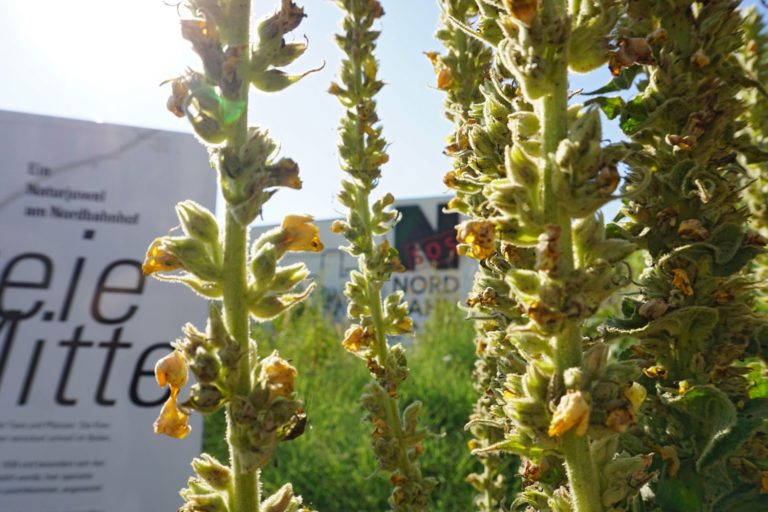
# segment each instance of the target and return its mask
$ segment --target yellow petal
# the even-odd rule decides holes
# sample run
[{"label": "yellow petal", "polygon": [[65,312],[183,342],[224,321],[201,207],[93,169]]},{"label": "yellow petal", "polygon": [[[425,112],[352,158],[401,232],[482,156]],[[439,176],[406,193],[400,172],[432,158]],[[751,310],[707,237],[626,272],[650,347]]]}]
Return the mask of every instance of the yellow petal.
[{"label": "yellow petal", "polygon": [[689,277],[686,271],[682,269],[673,269],[672,271],[674,275],[672,282],[672,285],[679,290],[686,296],[692,296],[694,293]]},{"label": "yellow petal", "polygon": [[167,355],[158,361],[155,366],[155,375],[159,386],[163,387],[168,385],[177,393],[185,384],[187,380],[187,364],[181,352],[175,349],[173,352]]},{"label": "yellow petal", "polygon": [[290,395],[294,389],[294,382],[297,375],[297,370],[289,363],[285,360],[281,358],[276,350],[271,355],[263,359],[262,364],[262,370],[266,376],[266,378],[270,391],[270,397],[282,396],[284,397]]},{"label": "yellow petal", "polygon": [[178,409],[175,398],[172,395],[165,403],[158,418],[154,424],[154,432],[157,434],[163,434],[175,438],[182,439],[188,435],[191,429],[188,423],[188,416]]},{"label": "yellow petal", "polygon": [[166,272],[175,270],[182,267],[180,261],[172,254],[168,251],[163,242],[163,238],[156,238],[152,243],[148,249],[142,267],[142,271],[146,276],[158,272]]},{"label": "yellow petal", "polygon": [[491,255],[494,251],[495,229],[493,224],[488,221],[479,220],[475,221],[465,221],[457,226],[457,241],[470,247],[466,252],[467,256],[477,259],[484,259]]},{"label": "yellow petal", "polygon": [[283,235],[283,239],[282,243],[286,251],[299,251],[318,252],[322,251],[324,247],[319,238],[319,228],[312,224],[313,217],[306,215],[289,215],[285,217],[281,227]]},{"label": "yellow petal", "polygon": [[589,424],[589,420],[590,408],[581,391],[569,392],[561,398],[554,414],[548,430],[549,437],[559,437],[572,428],[576,427],[576,435],[581,436],[586,434]]}]

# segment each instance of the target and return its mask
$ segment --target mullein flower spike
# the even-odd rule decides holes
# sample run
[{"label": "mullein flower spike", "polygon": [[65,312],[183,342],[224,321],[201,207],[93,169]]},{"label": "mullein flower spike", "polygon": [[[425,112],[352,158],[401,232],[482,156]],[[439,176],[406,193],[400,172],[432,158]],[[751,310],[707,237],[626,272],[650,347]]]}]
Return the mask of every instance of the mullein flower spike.
[{"label": "mullein flower spike", "polygon": [[[768,395],[750,391],[766,378],[763,365],[756,361],[747,366],[744,361],[765,356],[768,343],[766,318],[753,312],[753,281],[747,272],[751,261],[764,250],[749,233],[749,213],[740,194],[745,187],[744,165],[759,168],[768,156],[755,135],[764,121],[750,117],[761,109],[757,68],[749,66],[750,42],[760,38],[750,27],[750,14],[737,11],[738,2],[722,0],[710,2],[671,3],[644,1],[629,4],[619,30],[619,49],[612,59],[616,75],[628,77],[644,71],[648,78],[638,83],[639,94],[628,101],[616,98],[598,100],[609,117],[618,117],[625,133],[632,141],[628,159],[630,184],[644,183],[624,206],[622,232],[649,252],[648,266],[639,278],[640,294],[622,301],[623,317],[612,320],[608,333],[617,336],[630,335],[638,340],[631,350],[644,369],[638,380],[649,393],[639,409],[640,429],[633,429],[624,446],[629,453],[646,455],[650,446],[656,455],[648,468],[659,476],[649,484],[641,506],[651,510],[756,510],[768,507],[762,479],[768,448],[764,419],[768,413]],[[637,394],[632,391],[624,393],[637,411]],[[746,18],[748,39],[742,38]]]},{"label": "mullein flower spike", "polygon": [[428,433],[417,425],[421,408],[419,402],[412,403],[401,412],[398,397],[398,387],[409,374],[403,345],[389,346],[386,335],[404,335],[413,332],[413,323],[402,293],[394,293],[382,299],[382,287],[392,273],[405,271],[397,252],[386,240],[377,243],[375,236],[387,233],[397,220],[397,212],[388,208],[395,200],[390,193],[373,202],[369,195],[376,187],[381,172],[380,167],[388,161],[386,146],[376,112],[375,94],[384,86],[377,76],[378,65],[373,54],[378,33],[372,29],[374,22],[385,14],[379,0],[337,0],[345,15],[342,26],[345,33],[337,36],[337,42],[346,55],[340,73],[340,83],[333,83],[328,90],[348,109],[340,128],[341,142],[339,148],[343,169],[350,177],[342,182],[339,201],[349,209],[346,221],[335,221],[331,231],[345,235],[350,244],[343,249],[359,259],[360,271],[352,271],[344,293],[349,299],[348,314],[353,323],[346,332],[342,345],[348,351],[364,360],[373,378],[362,398],[365,415],[374,427],[370,438],[381,469],[390,472],[390,482],[393,488],[388,502],[394,511],[420,511],[428,509],[430,493],[437,483],[435,479],[422,477],[418,460],[424,449],[422,442]]},{"label": "mullein flower spike", "polygon": [[[477,503],[482,510],[497,510],[504,489],[493,486],[492,467],[483,458],[503,450],[521,455],[524,487],[516,504],[538,510],[602,511],[608,503],[618,511],[635,499],[638,487],[626,486],[617,491],[608,485],[634,471],[634,482],[645,482],[654,475],[632,464],[614,441],[637,422],[637,414],[624,392],[631,389],[640,372],[630,363],[620,361],[612,351],[600,350],[602,340],[583,337],[584,323],[617,288],[630,282],[622,260],[636,249],[633,243],[616,236],[618,229],[605,226],[597,210],[612,198],[620,183],[617,165],[627,151],[622,145],[601,146],[600,118],[595,108],[568,104],[567,70],[587,71],[610,60],[610,38],[622,6],[617,2],[577,2],[566,7],[555,1],[477,1],[477,15],[461,0],[445,1],[446,27],[440,34],[457,34],[452,40],[445,36],[447,55],[433,58],[436,71],[449,66],[453,81],[448,88],[448,114],[456,129],[445,151],[454,157],[454,167],[444,182],[457,192],[448,207],[471,218],[458,228],[459,251],[482,261],[467,303],[470,318],[477,318],[478,385],[484,395],[468,424],[478,438],[473,451],[487,464],[483,474],[473,475],[472,482],[481,492]],[[461,34],[485,41],[493,58],[484,72],[472,77],[462,69],[474,56],[456,50]],[[604,461],[614,461],[604,479],[597,477],[609,469],[600,465],[590,446],[607,439]]]},{"label": "mullein flower spike", "polygon": [[[492,52],[483,42],[469,34],[453,21],[466,25],[488,8],[471,0],[459,1],[441,0],[443,25],[436,35],[445,47],[445,53],[430,52],[426,54],[435,69],[438,89],[446,92],[445,112],[455,131],[448,141],[445,152],[453,158],[453,169],[446,174],[444,184],[457,193],[447,207],[471,216],[474,220],[457,226],[457,239],[459,246],[468,256],[482,259],[467,305],[475,310],[484,320],[476,322],[475,346],[478,357],[473,375],[478,398],[468,426],[474,437],[468,444],[482,465],[482,470],[468,476],[467,480],[478,492],[474,501],[477,508],[484,512],[495,512],[506,502],[508,491],[506,479],[510,458],[499,452],[484,451],[503,439],[504,426],[491,411],[500,406],[498,393],[493,390],[502,388],[503,375],[510,360],[490,346],[504,337],[505,329],[517,314],[507,296],[508,290],[501,269],[497,266],[496,248],[499,244],[490,217],[493,213],[483,206],[485,199],[482,195],[483,183],[497,175],[493,170],[486,179],[485,170],[491,171],[504,163],[497,155],[488,154],[486,159],[476,158],[471,151],[470,133],[479,139],[479,131],[473,129],[480,115],[494,126],[493,135],[496,140],[503,140],[508,131],[508,113],[501,103],[488,103],[481,114],[477,109],[484,101],[483,88],[492,86],[490,80]],[[498,41],[499,33],[494,22],[477,26],[484,38]]]},{"label": "mullein flower spike", "polygon": [[[302,263],[280,267],[280,261],[288,251],[321,251],[323,246],[310,216],[288,215],[281,226],[263,235],[252,244],[249,257],[247,228],[279,187],[301,189],[298,166],[292,159],[277,157],[277,145],[264,130],[247,126],[249,84],[268,93],[286,88],[308,74],[288,75],[280,69],[300,57],[308,46],[303,43],[286,43],[285,36],[305,19],[303,8],[289,0],[281,0],[279,9],[256,27],[257,43],[250,44],[250,1],[232,2],[221,0],[188,0],[186,6],[193,17],[181,20],[181,33],[202,60],[203,71],[189,70],[171,82],[171,94],[166,106],[174,116],[187,118],[199,139],[208,149],[226,204],[225,221],[221,228],[212,212],[192,201],[184,201],[176,207],[183,235],[158,237],[148,249],[142,269],[145,274],[164,280],[182,282],[204,297],[221,301],[211,303],[206,331],[202,333],[189,323],[183,329],[185,335],[174,343],[176,350],[156,365],[158,384],[171,387],[171,394],[155,424],[155,431],[182,438],[189,433],[187,418],[191,409],[208,415],[224,407],[227,413],[231,468],[206,455],[192,462],[196,475],[181,493],[185,501],[182,512],[212,511],[294,512],[305,509],[289,484],[262,501],[257,472],[269,462],[279,442],[299,437],[307,417],[293,389],[297,371],[276,352],[260,361],[256,342],[250,338],[250,318],[260,321],[270,320],[306,298],[314,286],[295,291],[310,273]],[[188,398],[178,405],[179,394],[189,368],[196,377]]]}]

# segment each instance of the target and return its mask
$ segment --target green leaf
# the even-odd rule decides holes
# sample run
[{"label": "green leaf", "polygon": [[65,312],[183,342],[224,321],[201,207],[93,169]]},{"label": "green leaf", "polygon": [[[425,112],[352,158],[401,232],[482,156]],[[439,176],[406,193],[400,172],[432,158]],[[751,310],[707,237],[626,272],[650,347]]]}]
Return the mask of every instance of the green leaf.
[{"label": "green leaf", "polygon": [[739,412],[735,425],[715,435],[696,462],[697,471],[704,472],[715,464],[725,462],[730,455],[752,436],[755,431],[765,424],[768,413],[768,398],[758,398],[749,401],[747,405]]},{"label": "green leaf", "polygon": [[716,503],[716,510],[746,512],[765,512],[768,508],[768,494],[758,494],[753,490],[736,494],[732,494],[725,499]]},{"label": "green leaf", "polygon": [[721,264],[727,262],[732,259],[740,247],[744,234],[741,226],[733,223],[727,223],[719,226],[713,231],[710,237],[709,242],[718,248],[715,258],[717,264]]},{"label": "green leaf", "polygon": [[639,129],[648,119],[649,115],[644,104],[644,99],[642,95],[632,98],[630,102],[626,103],[621,116],[620,126],[625,134],[630,135]]},{"label": "green leaf", "polygon": [[[763,365],[757,361],[748,365],[751,369],[750,373],[746,376],[750,383],[749,390],[749,396],[751,399],[762,398],[768,398],[768,379],[763,374]],[[768,334],[768,329],[762,328],[758,334],[758,335],[762,337]]]},{"label": "green leaf", "polygon": [[614,119],[619,116],[624,108],[625,104],[624,100],[619,97],[598,97],[585,102],[585,106],[595,104],[599,106],[608,119]]},{"label": "green leaf", "polygon": [[702,512],[705,510],[703,480],[700,476],[695,474],[690,470],[686,473],[684,468],[677,479],[662,478],[656,489],[656,502],[664,512]]},{"label": "green leaf", "polygon": [[[667,400],[668,405],[682,415],[686,430],[695,441],[703,455],[715,449],[737,423],[737,412],[735,406],[724,392],[712,385],[703,385],[694,387],[682,395]],[[711,458],[704,461],[711,465]],[[722,453],[726,453],[727,449],[723,448]]]},{"label": "green leaf", "polygon": [[723,264],[713,266],[712,271],[715,276],[722,277],[730,275],[739,271],[742,267],[753,259],[758,255],[764,252],[762,248],[754,246],[744,246],[736,252],[734,256],[730,260]]},{"label": "green leaf", "polygon": [[596,90],[581,94],[586,95],[596,95],[625,90],[630,88],[636,76],[643,70],[642,66],[634,65],[623,69],[619,75],[604,86]]}]

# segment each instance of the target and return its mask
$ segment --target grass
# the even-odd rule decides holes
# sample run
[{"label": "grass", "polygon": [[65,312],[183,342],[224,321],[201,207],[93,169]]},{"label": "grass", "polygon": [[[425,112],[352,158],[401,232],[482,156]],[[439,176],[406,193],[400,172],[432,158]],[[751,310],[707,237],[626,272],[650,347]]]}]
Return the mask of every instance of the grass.
[{"label": "grass", "polygon": [[[369,378],[363,362],[343,350],[341,343],[343,328],[334,324],[316,301],[297,308],[271,326],[259,325],[256,330],[263,356],[275,347],[298,368],[297,390],[304,400],[310,424],[303,436],[279,447],[274,464],[264,469],[262,479],[267,495],[289,480],[311,508],[323,511],[380,511],[388,509],[387,500],[391,487],[384,472],[379,471],[370,447],[370,426],[363,420],[358,398]],[[463,320],[463,313],[452,305],[445,303],[439,305],[409,350],[410,377],[401,388],[401,406],[417,399],[424,403],[423,423],[436,435],[427,441],[421,463],[424,474],[437,477],[441,483],[433,495],[433,510],[448,512],[471,510],[473,491],[463,479],[478,466],[467,450],[469,435],[463,430],[475,398],[471,377],[474,358],[472,326]],[[205,419],[204,450],[222,460],[227,460],[223,411]]]}]

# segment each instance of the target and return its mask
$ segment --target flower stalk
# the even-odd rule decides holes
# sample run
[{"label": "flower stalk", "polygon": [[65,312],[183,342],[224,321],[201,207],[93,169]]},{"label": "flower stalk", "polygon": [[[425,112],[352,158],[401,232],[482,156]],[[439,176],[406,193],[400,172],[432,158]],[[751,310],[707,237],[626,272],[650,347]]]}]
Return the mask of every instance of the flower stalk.
[{"label": "flower stalk", "polygon": [[398,387],[409,375],[404,347],[400,344],[389,346],[387,336],[409,334],[414,326],[401,291],[383,297],[382,288],[393,272],[405,271],[397,251],[385,240],[378,242],[375,237],[385,235],[397,221],[398,213],[390,208],[394,200],[390,193],[372,202],[370,196],[380,179],[381,167],[388,159],[376,111],[375,95],[384,84],[377,76],[378,65],[374,53],[378,32],[372,30],[373,24],[385,14],[378,0],[338,0],[338,4],[345,14],[342,26],[344,33],[337,36],[337,42],[346,55],[342,63],[339,83],[332,83],[329,92],[337,97],[347,110],[340,127],[341,141],[339,151],[347,177],[343,182],[339,200],[348,210],[345,221],[335,221],[332,230],[345,236],[350,244],[343,249],[358,258],[360,271],[352,270],[344,293],[349,298],[348,315],[353,322],[347,331],[343,343],[345,349],[364,360],[373,378],[362,397],[367,419],[373,424],[372,443],[381,468],[389,473],[393,489],[388,502],[394,511],[422,511],[428,509],[430,493],[437,483],[435,479],[422,476],[418,461],[428,432],[418,424],[422,405],[418,400],[400,411]]},{"label": "flower stalk", "polygon": [[745,361],[766,355],[766,318],[754,313],[753,281],[748,272],[750,263],[763,251],[768,240],[752,230],[744,196],[744,164],[764,161],[767,156],[742,129],[745,105],[741,91],[758,85],[735,57],[747,44],[742,37],[743,17],[736,2],[722,0],[710,2],[633,2],[618,33],[622,43],[613,58],[615,75],[627,77],[642,69],[648,78],[638,84],[639,94],[627,102],[618,98],[602,99],[603,108],[610,116],[618,116],[624,132],[631,138],[630,180],[637,182],[642,175],[648,184],[624,206],[626,234],[649,252],[648,266],[640,277],[640,296],[623,301],[624,317],[615,321],[614,333],[633,336],[639,341],[632,349],[643,368],[641,382],[650,392],[641,412],[642,430],[636,430],[633,451],[655,451],[651,469],[659,474],[645,498],[647,510],[755,510],[767,507],[765,478],[767,449],[764,419],[768,411],[768,398],[755,387]]},{"label": "flower stalk", "polygon": [[[636,422],[635,406],[624,394],[632,389],[637,372],[633,366],[609,356],[607,346],[599,339],[585,339],[582,326],[606,298],[629,280],[622,260],[635,249],[633,243],[612,237],[596,210],[612,198],[620,180],[616,166],[624,151],[620,146],[600,146],[600,121],[596,110],[568,104],[568,68],[584,72],[608,62],[608,39],[619,13],[615,2],[504,2],[478,1],[478,17],[461,19],[448,15],[451,25],[490,45],[495,62],[479,89],[482,96],[447,148],[458,156],[445,182],[458,192],[449,207],[471,218],[458,227],[459,252],[479,260],[481,268],[467,303],[471,315],[487,333],[479,347],[496,359],[495,374],[488,379],[494,399],[486,417],[474,417],[469,426],[492,425],[503,433],[503,439],[493,445],[475,447],[476,455],[508,450],[521,456],[523,487],[516,503],[540,510],[600,511],[632,502],[641,482],[648,479],[646,459],[626,457],[619,450],[619,435]],[[460,84],[465,78],[459,70],[452,79]]]},{"label": "flower stalk", "polygon": [[[468,150],[468,129],[475,121],[473,107],[482,103],[484,99],[481,88],[487,81],[491,68],[492,52],[484,43],[450,22],[452,18],[466,25],[479,15],[479,8],[475,0],[453,1],[440,1],[443,23],[436,35],[445,48],[445,53],[427,52],[436,74],[436,87],[446,94],[445,113],[454,130],[448,141],[446,152],[452,159],[452,170],[444,177],[444,183],[455,191],[456,197],[451,202],[476,203],[479,176],[472,172],[470,165],[471,154]],[[483,469],[469,475],[466,480],[478,491],[473,501],[477,509],[484,512],[496,511],[506,500],[508,483],[505,472],[510,464],[510,457],[498,452],[481,451],[503,440],[504,430],[494,422],[492,410],[500,404],[493,389],[500,389],[506,363],[496,352],[488,349],[488,339],[502,335],[509,323],[505,316],[498,315],[491,321],[487,316],[475,323],[476,336],[474,341],[477,358],[473,373],[474,387],[478,395],[468,427],[474,437],[469,442],[469,450],[479,450],[476,456]],[[475,298],[468,301],[469,306],[491,301],[491,295],[503,294],[503,274],[488,266],[481,266],[475,279]],[[473,217],[487,221],[487,212],[479,206],[473,208]],[[493,282],[492,294],[485,294],[486,284]]]},{"label": "flower stalk", "polygon": [[[276,352],[266,358],[259,357],[257,342],[251,338],[251,323],[270,320],[306,298],[313,288],[311,284],[292,294],[309,275],[304,264],[278,266],[288,251],[319,251],[323,248],[309,216],[288,215],[281,226],[263,234],[249,245],[248,227],[278,187],[301,188],[297,164],[289,158],[277,159],[276,145],[263,130],[248,126],[248,94],[251,85],[265,92],[279,91],[307,75],[288,75],[278,68],[291,63],[303,53],[307,45],[285,42],[284,36],[296,28],[304,17],[303,9],[290,0],[281,0],[280,9],[257,25],[258,42],[250,43],[250,0],[190,0],[187,5],[191,18],[181,20],[182,33],[202,60],[203,72],[190,71],[172,81],[172,93],[167,106],[174,115],[187,118],[201,142],[207,147],[225,200],[224,226],[220,228],[212,212],[188,200],[176,206],[184,235],[159,237],[150,246],[143,267],[144,273],[162,280],[183,283],[211,302],[207,327],[203,333],[187,323],[172,355],[160,361],[156,369],[159,384],[171,386],[171,395],[155,425],[155,432],[182,439],[188,432],[187,417],[193,410],[207,415],[225,407],[231,466],[225,466],[207,454],[192,462],[196,474],[181,493],[186,502],[181,511],[242,512],[277,512],[305,510],[289,483],[264,500],[258,477],[281,441],[290,441],[302,433],[307,417],[293,389],[297,371]],[[188,368],[198,381],[191,388],[188,400],[177,402]]]}]

